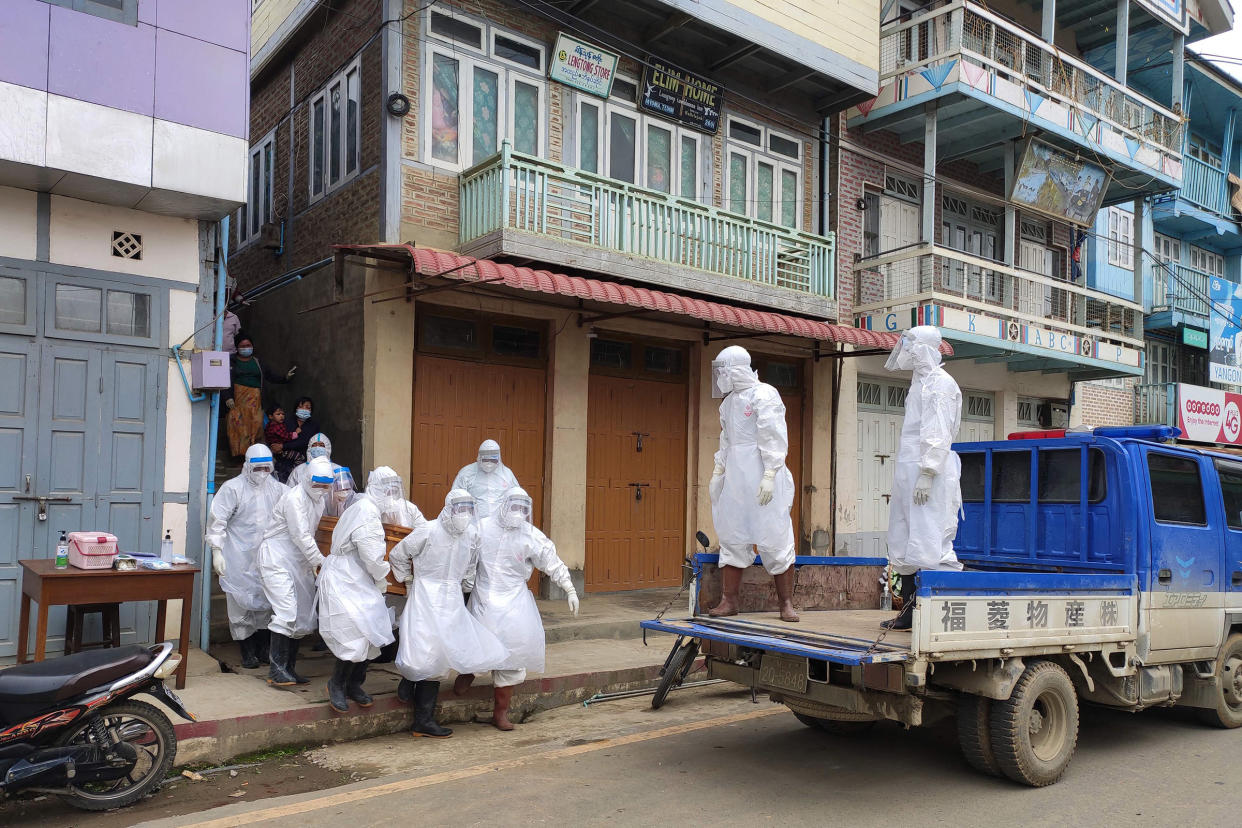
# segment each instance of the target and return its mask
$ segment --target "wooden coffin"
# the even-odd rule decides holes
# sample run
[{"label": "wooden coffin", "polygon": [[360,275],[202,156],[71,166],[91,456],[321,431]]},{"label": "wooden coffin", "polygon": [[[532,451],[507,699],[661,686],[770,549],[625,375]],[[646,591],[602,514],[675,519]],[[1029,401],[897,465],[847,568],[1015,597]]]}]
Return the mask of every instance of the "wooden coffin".
[{"label": "wooden coffin", "polygon": [[[315,539],[322,555],[326,556],[330,554],[332,534],[338,521],[337,517],[325,516],[320,519],[315,535]],[[389,552],[404,538],[412,531],[405,527],[385,523],[386,559]],[[406,591],[404,584],[398,583],[390,572],[388,576],[388,584],[386,592],[390,594],[405,595]]]}]

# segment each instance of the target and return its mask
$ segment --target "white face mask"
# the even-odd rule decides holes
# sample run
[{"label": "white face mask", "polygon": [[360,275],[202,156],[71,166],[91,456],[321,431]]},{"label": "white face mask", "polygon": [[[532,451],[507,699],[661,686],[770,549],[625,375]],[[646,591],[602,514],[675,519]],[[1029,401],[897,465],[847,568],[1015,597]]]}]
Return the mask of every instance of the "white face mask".
[{"label": "white face mask", "polygon": [[473,516],[470,513],[460,513],[452,514],[450,518],[452,526],[455,532],[459,533],[465,530],[471,524]]},{"label": "white face mask", "polygon": [[335,498],[338,503],[345,503],[348,499],[351,493],[349,491],[341,490],[335,493]]},{"label": "white face mask", "polygon": [[494,472],[499,467],[499,460],[495,459],[484,459],[478,461],[480,469],[486,473]]}]

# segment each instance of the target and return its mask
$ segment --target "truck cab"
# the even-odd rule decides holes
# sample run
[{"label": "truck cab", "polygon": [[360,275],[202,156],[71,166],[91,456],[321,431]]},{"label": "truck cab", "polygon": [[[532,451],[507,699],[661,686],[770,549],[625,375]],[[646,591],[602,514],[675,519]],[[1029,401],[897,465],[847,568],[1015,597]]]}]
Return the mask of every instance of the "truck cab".
[{"label": "truck cab", "polygon": [[1016,433],[1006,440],[955,444],[962,463],[962,507],[954,546],[963,571],[920,571],[911,631],[883,631],[879,625],[891,612],[853,609],[804,612],[801,625],[780,624],[770,612],[715,619],[694,612],[688,619],[643,621],[643,627],[676,633],[680,647],[703,653],[709,674],[765,691],[809,725],[839,732],[888,718],[912,727],[956,715],[962,752],[975,768],[1029,785],[1049,785],[1065,773],[1077,739],[1079,700],[1132,710],[1161,705],[1193,706],[1210,725],[1242,727],[1242,457],[1175,444],[1179,431],[1161,425],[1072,431]]}]

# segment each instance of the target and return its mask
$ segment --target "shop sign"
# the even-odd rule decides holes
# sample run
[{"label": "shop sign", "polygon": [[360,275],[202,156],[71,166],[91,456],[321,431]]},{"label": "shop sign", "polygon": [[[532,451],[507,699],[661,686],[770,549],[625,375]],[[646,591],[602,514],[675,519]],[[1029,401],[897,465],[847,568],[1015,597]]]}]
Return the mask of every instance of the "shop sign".
[{"label": "shop sign", "polygon": [[722,87],[698,76],[666,65],[657,60],[650,60],[645,68],[643,79],[643,88],[639,101],[639,108],[709,134],[715,134],[718,130],[722,100]]},{"label": "shop sign", "polygon": [[1218,389],[1180,383],[1177,390],[1178,424],[1185,439],[1198,442],[1242,445],[1242,395]]},{"label": "shop sign", "polygon": [[1208,346],[1208,332],[1186,327],[1182,327],[1182,341],[1185,345],[1206,350]]},{"label": "shop sign", "polygon": [[555,45],[553,57],[549,67],[549,78],[584,92],[606,98],[610,96],[619,56],[593,44],[582,41],[560,32]]}]

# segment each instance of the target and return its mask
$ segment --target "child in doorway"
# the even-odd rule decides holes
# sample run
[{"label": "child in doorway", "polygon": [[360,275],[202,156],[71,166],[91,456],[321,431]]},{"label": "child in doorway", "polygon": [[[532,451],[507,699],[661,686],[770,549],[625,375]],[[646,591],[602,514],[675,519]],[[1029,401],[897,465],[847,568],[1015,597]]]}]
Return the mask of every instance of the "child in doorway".
[{"label": "child in doorway", "polygon": [[268,410],[268,420],[265,430],[265,438],[274,455],[275,474],[282,483],[286,481],[295,464],[292,459],[287,458],[283,448],[283,443],[298,438],[301,428],[291,431],[285,426],[285,410],[278,404],[272,404]]}]

